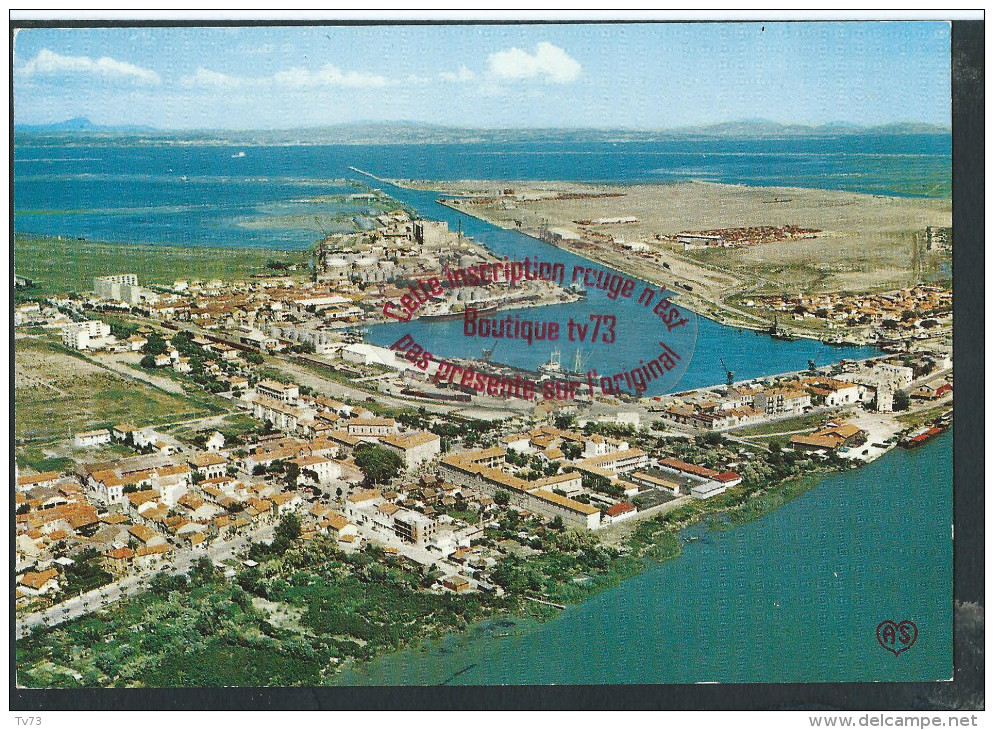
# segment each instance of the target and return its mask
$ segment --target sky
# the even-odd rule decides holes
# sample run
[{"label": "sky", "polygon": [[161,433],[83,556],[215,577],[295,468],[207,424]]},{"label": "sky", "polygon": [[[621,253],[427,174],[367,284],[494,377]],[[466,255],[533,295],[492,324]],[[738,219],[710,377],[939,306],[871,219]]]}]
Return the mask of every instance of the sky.
[{"label": "sky", "polygon": [[82,116],[102,125],[147,125],[165,129],[269,129],[402,120],[473,127],[593,127],[659,129],[751,119],[814,125],[835,122],[872,125],[911,121],[950,125],[950,26],[947,22],[866,21],[791,23],[591,24],[174,28],[24,29],[16,33],[14,63],[15,122],[40,125]]}]

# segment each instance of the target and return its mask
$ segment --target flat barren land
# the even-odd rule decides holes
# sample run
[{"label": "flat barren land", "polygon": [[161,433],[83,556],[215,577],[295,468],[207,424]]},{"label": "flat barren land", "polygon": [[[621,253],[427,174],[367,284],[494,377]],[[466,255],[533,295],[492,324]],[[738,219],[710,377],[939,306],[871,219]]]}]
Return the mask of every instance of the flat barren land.
[{"label": "flat barren land", "polygon": [[[628,186],[541,182],[456,181],[452,182],[398,181],[403,186],[440,190],[448,203],[459,210],[506,228],[516,229],[639,277],[685,291],[699,312],[730,323],[757,325],[755,315],[736,306],[736,302],[759,295],[884,291],[948,277],[948,255],[925,250],[926,227],[951,227],[951,200],[889,197],[840,191],[791,188],[762,188],[702,182]],[[762,227],[794,227],[811,231],[785,240],[765,240],[733,248],[688,248],[677,240],[680,234],[739,232]]]}]

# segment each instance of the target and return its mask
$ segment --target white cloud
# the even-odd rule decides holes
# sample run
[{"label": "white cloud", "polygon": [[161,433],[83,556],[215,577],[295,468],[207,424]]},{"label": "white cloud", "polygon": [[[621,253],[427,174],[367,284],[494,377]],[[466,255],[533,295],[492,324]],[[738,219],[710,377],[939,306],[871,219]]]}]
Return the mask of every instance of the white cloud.
[{"label": "white cloud", "polygon": [[127,78],[149,84],[158,84],[162,81],[156,72],[107,57],[96,59],[84,56],[62,56],[48,49],[42,49],[35,58],[28,61],[20,68],[23,75],[49,75],[63,73],[86,73],[112,77]]},{"label": "white cloud", "polygon": [[184,77],[181,80],[182,85],[188,87],[200,86],[204,87],[225,88],[233,88],[250,84],[253,80],[234,76],[210,70],[199,66],[197,70],[193,75]]},{"label": "white cloud", "polygon": [[353,71],[344,71],[330,63],[324,65],[315,73],[306,68],[298,67],[276,73],[272,77],[275,83],[292,88],[306,89],[327,86],[340,86],[358,88],[367,88],[382,87],[388,85],[389,81],[383,76],[368,73]]},{"label": "white cloud", "polygon": [[295,67],[274,73],[271,77],[243,77],[233,76],[200,67],[194,75],[184,77],[181,81],[184,86],[190,87],[197,86],[219,88],[230,88],[248,86],[282,87],[295,90],[301,90],[335,86],[358,88],[373,88],[387,86],[392,82],[385,77],[379,75],[354,71],[345,71],[331,64],[326,64],[315,72],[303,67]]},{"label": "white cloud", "polygon": [[459,67],[457,72],[444,71],[439,74],[439,78],[444,81],[451,82],[468,82],[473,80],[476,78],[476,74],[464,65]]},{"label": "white cloud", "polygon": [[573,81],[581,74],[582,66],[562,49],[548,42],[540,42],[536,46],[533,54],[515,47],[510,49],[493,53],[488,56],[489,73],[500,79],[511,80],[539,77],[554,83],[565,83]]}]

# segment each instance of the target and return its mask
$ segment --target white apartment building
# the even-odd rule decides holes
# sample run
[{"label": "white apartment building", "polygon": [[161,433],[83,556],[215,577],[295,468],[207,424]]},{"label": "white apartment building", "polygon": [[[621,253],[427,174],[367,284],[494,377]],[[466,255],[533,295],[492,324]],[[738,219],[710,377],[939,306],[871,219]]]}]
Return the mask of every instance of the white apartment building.
[{"label": "white apartment building", "polygon": [[136,304],[140,298],[140,290],[136,274],[120,274],[94,277],[94,291],[98,298],[125,301],[132,304]]},{"label": "white apartment building", "polygon": [[887,383],[896,389],[905,389],[909,387],[913,380],[913,370],[908,367],[886,363],[878,363],[872,370],[873,374],[880,380]]},{"label": "white apartment building", "polygon": [[74,445],[81,448],[86,448],[111,442],[111,435],[109,429],[100,429],[98,430],[85,432],[74,435]]},{"label": "white apartment building", "polygon": [[399,431],[396,421],[391,418],[360,418],[349,421],[347,425],[348,435],[357,437],[368,436],[380,437],[398,433]]},{"label": "white apartment building", "polygon": [[115,339],[111,334],[110,325],[98,320],[88,320],[81,322],[74,322],[66,325],[62,333],[62,341],[65,346],[78,350],[100,349],[114,343]]},{"label": "white apartment building", "polygon": [[296,404],[299,397],[299,389],[298,385],[280,383],[272,380],[260,380],[256,386],[256,392],[260,395],[285,403]]}]

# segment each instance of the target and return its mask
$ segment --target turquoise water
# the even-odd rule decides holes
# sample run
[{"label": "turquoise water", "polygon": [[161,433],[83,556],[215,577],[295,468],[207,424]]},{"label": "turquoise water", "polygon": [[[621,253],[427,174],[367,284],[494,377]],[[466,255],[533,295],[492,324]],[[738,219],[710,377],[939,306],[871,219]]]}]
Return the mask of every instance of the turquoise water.
[{"label": "turquoise water", "polygon": [[[328,219],[340,213],[365,213],[361,206],[328,205],[319,197],[355,191],[339,180],[356,177],[349,165],[384,177],[417,179],[568,180],[661,183],[697,179],[748,185],[816,187],[889,195],[949,197],[951,186],[951,139],[949,135],[852,135],[766,140],[679,140],[648,142],[602,142],[441,144],[421,145],[304,145],[126,144],[69,136],[48,145],[29,135],[18,135],[14,151],[14,226],[18,232],[84,237],[93,240],[203,246],[307,249],[330,224]],[[296,216],[275,226],[266,225],[275,216]]]},{"label": "turquoise water", "polygon": [[[764,518],[726,531],[692,528],[702,540],[685,545],[683,554],[541,624],[531,621],[482,625],[413,650],[387,655],[339,677],[340,685],[685,683],[740,682],[929,681],[947,679],[952,673],[952,430],[915,451],[896,450],[859,470],[836,475]],[[877,624],[886,619],[915,621],[920,633],[915,645],[896,657],[881,648],[874,637]]]}]

